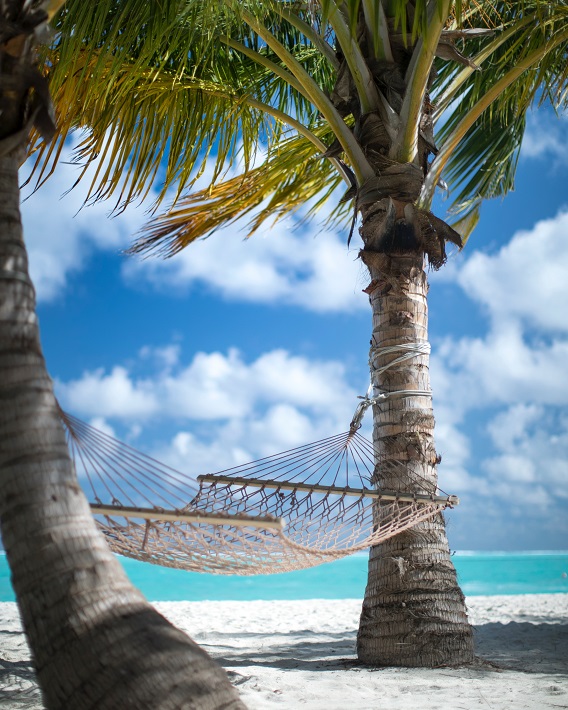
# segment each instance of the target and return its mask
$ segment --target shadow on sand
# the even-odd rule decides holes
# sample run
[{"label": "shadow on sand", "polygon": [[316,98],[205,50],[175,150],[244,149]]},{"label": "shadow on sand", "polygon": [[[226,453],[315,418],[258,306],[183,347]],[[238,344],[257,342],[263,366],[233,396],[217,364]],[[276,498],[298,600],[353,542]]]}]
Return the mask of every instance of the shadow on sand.
[{"label": "shadow on sand", "polygon": [[[31,660],[13,662],[0,658],[0,706],[12,710],[19,708],[42,708],[41,694],[36,682],[36,676]],[[1,632],[0,638],[5,632]]]},{"label": "shadow on sand", "polygon": [[[250,648],[241,650],[224,644],[223,634],[216,634],[214,638],[200,639],[200,645],[215,656],[216,660],[226,668],[249,666],[263,666],[281,669],[294,669],[319,672],[352,668],[358,665],[355,656],[355,633],[326,634],[326,639],[307,631],[293,634],[250,634],[257,638],[256,649],[252,654]],[[476,652],[480,658],[491,662],[499,669],[550,674],[568,674],[568,624],[542,624],[510,622],[506,624],[492,623],[475,626]]]},{"label": "shadow on sand", "polygon": [[[230,669],[240,667],[264,666],[284,670],[294,670],[321,672],[347,670],[363,670],[354,656],[356,632],[328,633],[325,638],[308,630],[287,634],[244,634],[240,638],[250,637],[249,648],[239,649],[231,644],[234,634],[215,633],[196,639],[205,650],[211,653],[222,666],[226,668],[231,679],[237,685],[248,678]],[[474,626],[477,652],[481,658],[493,663],[496,667],[476,665],[479,672],[493,672],[500,669],[543,674],[568,675],[568,624],[541,624],[511,622],[507,624],[491,623]],[[11,662],[0,658],[0,707],[29,709],[42,707],[40,693],[35,681],[35,674],[30,660]],[[0,648],[2,635],[8,632],[0,632]]]}]

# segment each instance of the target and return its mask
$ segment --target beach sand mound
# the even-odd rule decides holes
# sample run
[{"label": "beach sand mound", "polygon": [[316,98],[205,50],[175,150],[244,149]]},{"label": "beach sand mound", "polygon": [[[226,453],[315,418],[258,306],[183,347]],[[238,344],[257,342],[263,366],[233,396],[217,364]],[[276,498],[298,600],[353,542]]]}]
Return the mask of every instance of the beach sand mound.
[{"label": "beach sand mound", "polygon": [[[498,710],[540,710],[568,708],[568,594],[468,597],[470,618],[475,628],[477,652],[482,661],[468,668],[407,669],[359,667],[356,662],[354,647],[361,602],[357,600],[262,601],[240,602],[162,602],[154,605],[171,621],[188,633],[224,667],[250,709],[363,710],[476,710],[483,707]],[[42,707],[15,603],[0,603],[0,707],[34,709]]]}]

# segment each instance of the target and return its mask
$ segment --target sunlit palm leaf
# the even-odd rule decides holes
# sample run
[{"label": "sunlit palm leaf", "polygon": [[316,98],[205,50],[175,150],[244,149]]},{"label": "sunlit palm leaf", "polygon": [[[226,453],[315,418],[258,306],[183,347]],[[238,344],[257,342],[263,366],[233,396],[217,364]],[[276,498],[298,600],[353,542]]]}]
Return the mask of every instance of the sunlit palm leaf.
[{"label": "sunlit palm leaf", "polygon": [[[371,45],[380,59],[391,51],[390,43],[398,42],[398,52],[416,52],[405,102],[416,119],[430,74],[431,48],[421,53],[419,39],[429,42],[443,30],[490,28],[497,34],[492,38],[481,34],[454,41],[469,68],[451,61],[438,62],[438,75],[430,94],[446,93],[444,105],[452,109],[439,120],[436,140],[453,196],[453,209],[471,226],[481,198],[501,195],[512,187],[528,108],[537,100],[549,100],[557,106],[567,102],[566,42],[561,42],[568,18],[566,0],[478,0],[418,2],[411,0],[389,0],[376,9],[369,0],[352,0],[299,3],[276,0],[179,0],[161,5],[134,0],[105,0],[96,4],[69,0],[58,25],[63,30],[53,49],[55,61],[52,81],[60,118],[60,136],[47,157],[57,161],[65,137],[72,128],[85,127],[89,130],[76,155],[87,164],[97,155],[102,159],[89,193],[91,199],[113,198],[117,208],[145,196],[152,186],[159,186],[158,202],[166,196],[184,200],[151,229],[163,237],[167,253],[241,215],[248,215],[253,231],[264,220],[296,210],[303,198],[321,201],[338,182],[330,163],[314,158],[318,150],[303,137],[297,139],[311,155],[291,162],[287,135],[274,110],[303,123],[306,130],[328,133],[336,117],[322,108],[334,85],[342,53],[334,57],[330,48],[335,40],[329,19],[348,31],[341,48],[354,71],[363,70],[361,58]],[[386,126],[413,154],[418,130],[396,125],[397,117],[381,98],[378,109]],[[503,88],[489,107],[483,99],[531,55],[539,59]],[[323,104],[312,103],[316,94],[290,79],[295,61],[324,98]],[[210,179],[211,191],[184,196],[204,169]],[[361,106],[374,101],[363,76],[356,88]],[[262,167],[251,169],[258,149],[269,155]],[[457,128],[465,126],[463,139],[454,146],[451,140]],[[196,218],[194,209],[205,204],[212,214]],[[228,169],[244,171],[238,178],[222,178]],[[180,220],[185,211],[192,223],[185,232]],[[361,22],[363,15],[369,35],[362,41]],[[470,56],[480,63],[481,71],[474,71]],[[261,111],[260,104],[271,105],[272,114]],[[49,172],[49,161],[39,174],[40,180]],[[243,194],[230,198],[239,183]],[[361,167],[350,152],[352,168]],[[470,120],[481,105],[486,110]],[[340,148],[346,150],[344,133]]]},{"label": "sunlit palm leaf", "polygon": [[[341,178],[328,162],[323,160],[321,156],[303,136],[283,140],[277,150],[270,154],[262,165],[254,169],[232,177],[178,199],[167,213],[156,218],[143,230],[142,235],[131,248],[133,252],[156,252],[164,256],[173,255],[200,237],[207,236],[238,219],[248,216],[248,235],[252,234],[266,221],[273,222],[308,205],[312,207],[302,212],[301,219],[309,219],[341,183]],[[331,216],[336,220],[344,219],[349,207],[339,202]]]},{"label": "sunlit palm leaf", "polygon": [[[493,86],[526,58],[542,49],[545,53],[539,62],[522,73],[487,109],[473,124],[451,155],[446,165],[444,179],[453,189],[453,205],[459,210],[476,203],[477,198],[490,198],[506,194],[514,186],[514,177],[525,127],[527,112],[536,101],[548,99],[556,106],[564,104],[568,77],[566,41],[554,44],[555,40],[568,27],[568,5],[563,2],[553,4],[533,2],[517,3],[496,2],[484,5],[483,12],[471,16],[471,22],[478,25],[482,20],[491,26],[507,17],[506,31],[518,24],[520,30],[509,35],[507,41],[498,46],[481,66],[481,71],[469,73],[468,77],[460,86],[449,111],[441,115],[436,140],[441,148],[460,123],[489,92]],[[438,91],[443,91],[461,70],[450,64],[441,65],[437,83]],[[489,40],[473,40],[465,43],[473,57]],[[498,36],[490,42],[498,43]]]},{"label": "sunlit palm leaf", "polygon": [[[77,161],[87,163],[95,156],[105,156],[104,166],[91,178],[90,199],[116,198],[116,209],[131,201],[145,196],[157,179],[160,183],[159,201],[174,184],[179,192],[190,185],[204,168],[209,153],[215,154],[214,180],[221,170],[238,161],[250,164],[258,147],[263,149],[279,136],[280,126],[262,112],[247,105],[239,96],[252,96],[281,110],[285,109],[309,126],[317,117],[317,112],[311,103],[264,67],[219,42],[219,36],[229,32],[250,44],[254,36],[239,23],[238,32],[233,31],[234,15],[225,16],[206,9],[202,3],[177,3],[179,12],[154,25],[152,9],[133,2],[133,14],[140,10],[140,23],[130,23],[119,33],[114,26],[113,8],[131,3],[111,3],[111,10],[102,3],[72,5],[74,32],[65,31],[52,56],[56,57],[52,83],[59,120],[59,139],[40,160],[43,172],[38,174],[40,182],[49,172],[49,160],[57,160],[62,143],[73,128],[86,127],[91,133],[77,149]],[[326,59],[307,42],[303,43],[301,34],[279,16],[279,37],[287,41],[300,61],[322,86],[331,85],[332,73]],[[195,27],[197,11],[201,13],[198,24],[216,29],[202,37]],[[278,58],[265,46],[258,51],[279,64]],[[81,36],[90,38],[89,42],[80,41]]]}]

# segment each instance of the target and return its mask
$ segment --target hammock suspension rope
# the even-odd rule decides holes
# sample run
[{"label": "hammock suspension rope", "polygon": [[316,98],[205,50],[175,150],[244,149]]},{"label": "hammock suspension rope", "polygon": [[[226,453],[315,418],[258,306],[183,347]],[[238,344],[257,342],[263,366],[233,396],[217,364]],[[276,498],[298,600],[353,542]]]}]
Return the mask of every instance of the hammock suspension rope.
[{"label": "hammock suspension rope", "polygon": [[[347,432],[213,474],[187,476],[61,411],[78,477],[86,490],[97,522],[113,552],[166,566],[201,572],[244,575],[287,571],[309,567],[368,548],[459,503],[457,498],[432,489],[432,482],[410,472],[414,492],[407,492],[410,462],[380,461],[373,444],[358,433],[367,408],[387,397],[429,394],[417,391],[373,394],[372,385],[358,406]],[[383,369],[404,363],[410,358],[430,351],[427,343],[383,348],[381,354],[402,352]],[[393,488],[386,490],[374,487],[378,472],[387,474]],[[377,359],[377,350],[371,352],[371,360]]]}]

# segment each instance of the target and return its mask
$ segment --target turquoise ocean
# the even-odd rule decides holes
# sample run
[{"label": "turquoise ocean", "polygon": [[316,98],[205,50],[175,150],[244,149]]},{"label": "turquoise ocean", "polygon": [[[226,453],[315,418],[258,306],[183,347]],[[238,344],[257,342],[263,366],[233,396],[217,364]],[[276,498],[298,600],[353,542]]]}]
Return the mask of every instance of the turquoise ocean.
[{"label": "turquoise ocean", "polygon": [[[259,575],[246,577],[200,574],[171,569],[124,558],[120,559],[130,579],[151,601],[256,600],[285,600],[321,598],[332,599],[363,598],[367,569],[367,554],[356,554],[337,561],[301,571],[271,575]],[[568,593],[568,550],[543,552],[456,552],[453,557],[462,589],[466,595],[479,596],[503,594]],[[10,573],[4,553],[0,553],[0,601],[16,601],[10,582]]]}]

